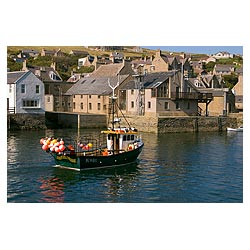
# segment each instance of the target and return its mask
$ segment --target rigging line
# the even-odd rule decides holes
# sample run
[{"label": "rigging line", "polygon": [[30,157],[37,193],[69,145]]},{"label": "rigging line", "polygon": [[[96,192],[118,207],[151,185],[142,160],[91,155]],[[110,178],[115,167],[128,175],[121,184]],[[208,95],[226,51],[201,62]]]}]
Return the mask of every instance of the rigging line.
[{"label": "rigging line", "polygon": [[[122,115],[122,116],[125,120],[129,127],[130,129],[131,127],[131,126],[129,122],[128,121],[120,108],[117,103],[118,102],[115,103],[118,109],[116,110],[119,110]],[[118,113],[118,112],[117,111],[117,113]]]}]

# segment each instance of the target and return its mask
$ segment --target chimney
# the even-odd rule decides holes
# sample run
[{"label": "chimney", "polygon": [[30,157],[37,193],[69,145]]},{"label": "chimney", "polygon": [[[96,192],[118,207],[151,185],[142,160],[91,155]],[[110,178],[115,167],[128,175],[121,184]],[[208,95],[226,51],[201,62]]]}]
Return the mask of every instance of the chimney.
[{"label": "chimney", "polygon": [[161,50],[159,48],[156,52],[156,57],[161,57]]},{"label": "chimney", "polygon": [[27,65],[26,62],[26,58],[23,62],[22,72],[23,71],[28,71]]},{"label": "chimney", "polygon": [[56,69],[56,64],[57,63],[53,62],[52,61],[51,66],[55,71]]}]

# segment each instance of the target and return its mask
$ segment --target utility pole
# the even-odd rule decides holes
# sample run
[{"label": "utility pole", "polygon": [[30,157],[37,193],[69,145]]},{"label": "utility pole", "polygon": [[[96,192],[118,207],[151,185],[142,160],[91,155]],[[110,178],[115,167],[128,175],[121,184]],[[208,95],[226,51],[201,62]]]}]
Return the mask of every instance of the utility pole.
[{"label": "utility pole", "polygon": [[144,81],[145,73],[143,74],[142,72],[138,72],[138,74],[134,75],[133,74],[135,81],[135,85],[138,92],[137,100],[136,101],[137,113],[139,116],[143,116],[145,112],[145,96]]}]

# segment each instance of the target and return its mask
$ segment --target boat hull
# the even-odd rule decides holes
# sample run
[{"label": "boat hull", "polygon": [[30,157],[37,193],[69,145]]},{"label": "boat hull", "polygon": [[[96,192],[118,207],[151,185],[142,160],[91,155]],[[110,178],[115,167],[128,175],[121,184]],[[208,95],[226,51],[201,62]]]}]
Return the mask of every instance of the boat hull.
[{"label": "boat hull", "polygon": [[90,155],[83,155],[77,156],[76,154],[68,155],[64,155],[52,154],[54,158],[56,163],[56,167],[60,167],[77,170],[81,170],[94,169],[110,167],[125,165],[136,161],[143,148],[144,144],[142,143],[138,148],[128,151],[122,153],[114,154],[106,156],[98,155],[94,156]]},{"label": "boat hull", "polygon": [[241,128],[227,128],[227,131],[239,132],[243,132],[243,128],[239,127]]}]

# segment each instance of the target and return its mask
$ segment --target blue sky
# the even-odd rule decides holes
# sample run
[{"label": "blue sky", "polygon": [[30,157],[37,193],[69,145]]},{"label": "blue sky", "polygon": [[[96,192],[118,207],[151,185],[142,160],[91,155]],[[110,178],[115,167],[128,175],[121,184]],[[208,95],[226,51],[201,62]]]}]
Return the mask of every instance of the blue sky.
[{"label": "blue sky", "polygon": [[243,46],[141,46],[141,47],[155,50],[159,49],[167,51],[176,52],[196,53],[207,54],[214,54],[220,51],[224,51],[235,54],[239,54],[243,55]]}]

